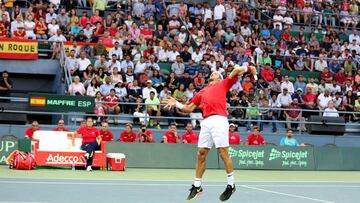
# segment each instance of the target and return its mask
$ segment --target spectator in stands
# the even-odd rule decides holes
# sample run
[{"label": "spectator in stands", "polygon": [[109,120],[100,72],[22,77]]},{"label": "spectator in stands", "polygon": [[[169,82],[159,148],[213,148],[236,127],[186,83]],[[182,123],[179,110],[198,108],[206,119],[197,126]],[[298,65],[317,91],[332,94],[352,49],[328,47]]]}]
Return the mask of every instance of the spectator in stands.
[{"label": "spectator in stands", "polygon": [[284,80],[281,84],[281,91],[283,91],[285,87],[288,91],[288,92],[290,95],[294,93],[295,92],[294,90],[294,86],[292,82],[290,81],[289,80],[289,76],[287,75],[284,76]]},{"label": "spectator in stands", "polygon": [[335,109],[335,104],[331,99],[328,104],[328,107],[324,110],[323,117],[339,117],[339,115],[336,108]]},{"label": "spectator in stands", "polygon": [[258,126],[254,126],[253,129],[253,133],[249,135],[246,141],[246,145],[265,145],[266,143],[263,137],[259,132],[259,130],[260,130]]},{"label": "spectator in stands", "polygon": [[[281,91],[283,92],[277,96],[277,107],[280,108],[286,108],[291,104],[292,100],[291,96],[288,92],[288,91],[287,87],[283,87],[285,88]],[[282,117],[283,112],[283,111],[279,113],[281,113],[280,117]]]},{"label": "spectator in stands", "polygon": [[238,127],[233,123],[232,122],[229,126],[229,144],[232,145],[239,145],[241,144],[241,140],[239,135],[236,131],[236,127]]},{"label": "spectator in stands", "polygon": [[[10,93],[12,88],[13,88],[13,84],[11,80],[9,78],[9,74],[6,70],[2,72],[2,76],[0,82],[0,97],[10,97]],[[10,100],[8,99],[0,99],[0,102],[10,102]]]},{"label": "spectator in stands", "polygon": [[41,130],[40,126],[39,128],[39,124],[36,120],[32,121],[31,126],[31,127],[26,129],[25,132],[25,138],[31,140],[33,140],[33,136],[35,131]]},{"label": "spectator in stands", "polygon": [[[357,92],[357,100],[355,100],[355,103],[354,108],[356,112],[360,112],[360,92]],[[359,117],[359,114],[354,114],[356,115],[356,119],[360,118]]]},{"label": "spectator in stands", "polygon": [[315,83],[315,79],[314,77],[310,77],[309,82],[306,86],[306,88],[310,88],[312,92],[312,93],[317,94],[318,94],[318,84]]},{"label": "spectator in stands", "polygon": [[67,132],[68,130],[69,129],[65,128],[65,123],[64,119],[60,119],[58,122],[58,126],[52,130],[55,131],[63,131]]},{"label": "spectator in stands", "polygon": [[294,98],[290,106],[287,107],[285,112],[284,113],[286,118],[287,124],[286,122],[287,128],[288,129],[292,129],[291,126],[291,121],[295,121],[300,122],[299,124],[299,128],[300,132],[302,132],[306,131],[305,126],[305,120],[303,116],[302,118],[302,113],[301,109],[298,105],[298,100]]},{"label": "spectator in stands", "polygon": [[136,133],[132,131],[133,126],[129,123],[128,122],[125,126],[125,131],[123,131],[120,135],[119,141],[122,142],[135,142],[136,140]]},{"label": "spectator in stands", "polygon": [[93,158],[95,151],[100,149],[102,138],[99,133],[99,131],[97,128],[93,127],[93,119],[89,116],[86,120],[86,126],[81,128],[76,131],[75,130],[75,135],[80,134],[82,137],[82,142],[81,149],[87,152],[85,154],[84,156],[87,161],[86,166],[86,170],[88,171],[92,171]]},{"label": "spectator in stands", "polygon": [[295,139],[293,134],[293,130],[289,129],[287,131],[287,136],[282,138],[281,139],[279,144],[281,145],[279,146],[287,146],[291,147],[300,146],[306,146],[303,144],[299,144],[299,142]]},{"label": "spectator in stands", "polygon": [[154,143],[154,139],[152,131],[147,129],[146,125],[143,123],[142,123],[140,128],[139,131],[138,135],[138,139],[140,143]]},{"label": "spectator in stands", "polygon": [[[104,102],[109,102],[105,104],[105,110],[107,114],[119,115],[118,114],[120,113],[121,109],[118,103],[119,102],[120,102],[119,98],[116,95],[116,91],[115,89],[111,89],[110,92],[110,94],[104,98]],[[116,123],[116,117],[114,117],[114,123]]]},{"label": "spectator in stands", "polygon": [[[355,109],[354,110],[355,99],[352,91],[350,90],[346,92],[343,98],[343,104],[346,112],[347,111],[353,112]],[[345,115],[345,119],[348,121],[352,121],[356,119],[355,118],[354,114],[350,113]]]},{"label": "spectator in stands", "polygon": [[181,57],[179,56],[181,55],[177,56],[176,57],[176,62],[171,65],[171,71],[174,72],[177,77],[181,77],[184,74],[185,68],[184,62],[183,64]]},{"label": "spectator in stands", "polygon": [[171,123],[171,125],[169,127],[169,131],[165,132],[163,138],[163,143],[169,143],[173,144],[180,143],[180,136],[179,136],[177,131],[177,127],[175,123]]},{"label": "spectator in stands", "polygon": [[325,58],[324,57],[321,53],[319,56],[319,59],[315,61],[315,70],[321,72],[323,72],[324,69],[328,67],[327,61],[323,59]]},{"label": "spectator in stands", "polygon": [[198,140],[199,136],[197,133],[193,132],[193,125],[191,123],[187,123],[186,126],[186,131],[182,136],[182,140],[184,144],[198,144]]},{"label": "spectator in stands", "polygon": [[79,76],[75,76],[73,80],[73,84],[72,82],[70,86],[69,85],[68,93],[71,95],[79,95],[84,96],[86,92],[85,88],[83,84],[83,83],[80,82],[80,78]]},{"label": "spectator in stands", "polygon": [[[260,126],[260,121],[258,121],[259,120],[261,119],[262,113],[261,115],[258,105],[254,103],[256,102],[254,100],[250,101],[250,105],[246,113],[247,125],[246,127],[248,132],[250,132],[251,123],[257,120],[257,123],[258,126]],[[260,130],[261,132],[261,129]]]},{"label": "spectator in stands", "polygon": [[150,93],[153,92],[154,92],[156,98],[157,96],[157,92],[155,88],[153,88],[153,85],[152,80],[148,80],[146,83],[146,87],[144,88],[143,88],[142,92],[142,96],[143,100],[145,100],[150,97]]},{"label": "spectator in stands", "polygon": [[[261,115],[261,120],[270,120],[272,125],[272,132],[276,133],[275,132],[277,131],[276,122],[275,122],[276,120],[274,112],[269,104],[269,101],[267,99],[263,99],[260,111]],[[260,131],[264,130],[263,129],[263,127],[264,121],[261,121],[260,124]]]},{"label": "spectator in stands", "polygon": [[[160,128],[160,121],[161,111],[160,103],[159,99],[155,96],[155,92],[153,91],[150,92],[150,97],[145,100],[145,103],[147,107],[147,111],[150,116],[156,116],[157,124],[157,128]],[[150,119],[150,127],[154,126],[153,125],[153,119]]]},{"label": "spectator in stands", "polygon": [[303,75],[299,74],[301,75],[298,75],[297,80],[294,84],[294,89],[297,90],[300,88],[301,88],[302,92],[305,92],[306,88],[306,84],[303,80],[304,76],[303,78]]},{"label": "spectator in stands", "polygon": [[105,115],[105,111],[106,107],[103,103],[103,101],[102,96],[100,91],[98,91],[97,93],[96,91],[95,98],[95,102],[94,113],[98,116],[97,119],[97,123],[100,123],[102,119],[103,121],[104,119],[103,115]]},{"label": "spectator in stands", "polygon": [[100,87],[96,79],[97,78],[92,78],[92,79],[86,90],[86,95],[88,96],[95,97],[95,95],[98,91],[99,93]]},{"label": "spectator in stands", "polygon": [[319,110],[323,111],[323,110],[327,108],[329,106],[327,106],[330,100],[331,101],[332,99],[330,93],[330,89],[326,88],[323,94],[322,92],[318,97],[317,102]]},{"label": "spectator in stands", "polygon": [[105,97],[109,95],[110,94],[110,90],[114,88],[114,86],[115,85],[111,84],[111,79],[110,77],[106,77],[105,79],[105,83],[100,86],[100,91],[102,95],[103,96]]}]

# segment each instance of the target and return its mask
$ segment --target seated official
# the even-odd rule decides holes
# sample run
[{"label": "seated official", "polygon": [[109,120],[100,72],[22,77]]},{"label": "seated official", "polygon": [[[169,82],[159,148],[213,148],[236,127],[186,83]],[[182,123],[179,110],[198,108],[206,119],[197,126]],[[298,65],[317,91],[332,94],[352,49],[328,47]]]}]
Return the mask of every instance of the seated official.
[{"label": "seated official", "polygon": [[106,142],[110,141],[114,141],[114,137],[112,132],[109,130],[109,126],[107,122],[103,122],[101,128],[100,132],[99,133],[102,138],[102,141],[106,141]]},{"label": "seated official", "polygon": [[293,130],[289,129],[287,131],[287,136],[282,138],[280,142],[280,146],[288,146],[292,147],[297,146],[306,146],[303,144],[299,144],[299,142],[295,139],[293,134]]},{"label": "seated official", "polygon": [[39,127],[39,123],[37,121],[33,121],[31,127],[26,129],[25,132],[25,138],[28,139],[33,140],[33,135],[35,131],[40,130],[42,129]]},{"label": "seated official", "polygon": [[122,142],[135,142],[136,140],[136,133],[132,131],[132,127],[133,128],[131,124],[129,123],[128,122],[125,126],[125,131],[123,131],[120,135],[119,141]]},{"label": "seated official", "polygon": [[172,123],[169,127],[169,131],[165,132],[163,138],[163,143],[169,143],[173,144],[180,143],[180,137],[177,132],[177,127],[175,123]]},{"label": "seated official", "polygon": [[148,130],[145,124],[142,124],[138,134],[138,141],[141,143],[154,143],[153,134],[151,130]]},{"label": "seated official", "polygon": [[232,122],[229,126],[229,144],[232,145],[237,145],[241,144],[241,139],[238,133],[236,131],[235,133],[236,127],[237,126],[233,123]]},{"label": "seated official", "polygon": [[253,133],[249,135],[246,141],[246,145],[264,145],[266,144],[265,140],[261,134],[259,132],[259,127],[255,126],[253,128]]},{"label": "seated official", "polygon": [[68,130],[69,129],[65,128],[64,123],[65,125],[65,121],[62,119],[61,118],[58,122],[58,126],[52,130],[55,131],[62,131],[67,132]]},{"label": "seated official", "polygon": [[186,128],[186,132],[183,134],[182,139],[183,143],[186,144],[198,144],[199,135],[197,133],[193,132],[193,125],[191,123],[187,123]]},{"label": "seated official", "polygon": [[93,119],[90,117],[86,119],[86,126],[81,128],[76,131],[75,130],[75,135],[78,134],[82,136],[82,142],[81,149],[87,152],[85,154],[84,156],[87,161],[86,166],[86,170],[88,171],[92,171],[93,157],[96,150],[100,150],[100,146],[102,139],[99,133],[99,130],[93,126]]}]

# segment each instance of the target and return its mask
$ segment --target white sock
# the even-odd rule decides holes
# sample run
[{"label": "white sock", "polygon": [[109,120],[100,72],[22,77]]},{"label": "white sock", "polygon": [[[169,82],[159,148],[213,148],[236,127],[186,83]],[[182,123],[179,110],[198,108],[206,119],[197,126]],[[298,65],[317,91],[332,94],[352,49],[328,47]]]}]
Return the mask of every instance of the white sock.
[{"label": "white sock", "polygon": [[201,179],[199,178],[195,178],[194,181],[194,186],[196,187],[200,187],[201,185]]},{"label": "white sock", "polygon": [[234,187],[234,173],[232,172],[230,173],[228,173],[227,176],[227,181],[228,185],[232,185],[230,186]]}]

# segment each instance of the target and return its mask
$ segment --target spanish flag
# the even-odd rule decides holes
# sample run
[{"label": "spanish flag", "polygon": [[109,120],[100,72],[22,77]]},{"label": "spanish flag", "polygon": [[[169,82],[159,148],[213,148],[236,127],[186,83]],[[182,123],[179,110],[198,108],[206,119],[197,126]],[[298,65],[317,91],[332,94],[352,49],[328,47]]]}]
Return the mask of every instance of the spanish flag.
[{"label": "spanish flag", "polygon": [[42,107],[46,106],[46,98],[44,97],[31,96],[30,99],[30,106],[33,106]]}]

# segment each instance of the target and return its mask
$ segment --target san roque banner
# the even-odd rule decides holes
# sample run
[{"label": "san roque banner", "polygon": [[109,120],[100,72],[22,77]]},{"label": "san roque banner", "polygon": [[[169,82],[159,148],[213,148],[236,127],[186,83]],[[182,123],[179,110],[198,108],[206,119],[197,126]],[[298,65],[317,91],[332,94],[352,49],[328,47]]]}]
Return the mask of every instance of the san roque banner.
[{"label": "san roque banner", "polygon": [[22,59],[26,60],[33,59],[38,59],[38,40],[22,39],[4,38],[0,38],[0,58],[5,59]]},{"label": "san roque banner", "polygon": [[29,98],[28,105],[30,110],[41,111],[45,111],[68,112],[92,112],[94,108],[94,104],[95,102],[93,97],[81,96],[65,96],[61,95],[43,94],[29,94]]},{"label": "san roque banner", "polygon": [[267,146],[259,147],[245,146],[235,147],[233,146],[229,148],[229,155],[233,160],[234,168],[239,169],[260,169],[293,170],[297,169],[300,170],[315,170],[315,164],[313,148],[309,147],[275,147]]}]

